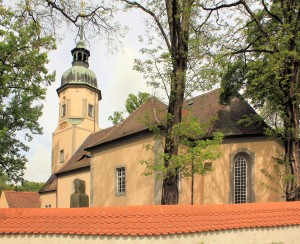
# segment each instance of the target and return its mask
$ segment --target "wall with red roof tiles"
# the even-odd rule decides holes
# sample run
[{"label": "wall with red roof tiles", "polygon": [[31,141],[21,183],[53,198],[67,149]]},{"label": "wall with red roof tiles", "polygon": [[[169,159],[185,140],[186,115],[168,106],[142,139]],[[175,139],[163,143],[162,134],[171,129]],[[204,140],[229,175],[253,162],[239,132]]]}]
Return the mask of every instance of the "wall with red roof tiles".
[{"label": "wall with red roof tiles", "polygon": [[147,206],[113,207],[82,208],[74,209],[0,209],[0,243],[93,243],[139,243],[206,243],[286,243],[299,243],[300,237],[300,202],[278,202],[276,203],[260,203],[250,204],[191,206]]}]

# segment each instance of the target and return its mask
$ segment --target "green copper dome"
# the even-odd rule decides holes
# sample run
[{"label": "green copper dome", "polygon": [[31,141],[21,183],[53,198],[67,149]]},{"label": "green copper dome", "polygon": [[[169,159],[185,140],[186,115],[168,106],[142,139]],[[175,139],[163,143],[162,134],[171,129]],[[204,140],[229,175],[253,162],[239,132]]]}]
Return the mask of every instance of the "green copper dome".
[{"label": "green copper dome", "polygon": [[88,68],[89,66],[88,59],[90,55],[90,52],[86,48],[85,42],[83,41],[82,36],[81,37],[75,48],[71,51],[73,58],[72,67],[63,73],[61,80],[61,86],[62,86],[66,84],[86,84],[91,86],[95,88],[97,88],[97,80],[96,76],[93,71],[92,71]]},{"label": "green copper dome", "polygon": [[62,86],[67,83],[72,84],[87,84],[96,88],[97,88],[97,79],[95,73],[83,65],[78,64],[74,65],[73,63],[73,65],[71,68],[64,72],[64,73],[61,79],[61,86]]}]

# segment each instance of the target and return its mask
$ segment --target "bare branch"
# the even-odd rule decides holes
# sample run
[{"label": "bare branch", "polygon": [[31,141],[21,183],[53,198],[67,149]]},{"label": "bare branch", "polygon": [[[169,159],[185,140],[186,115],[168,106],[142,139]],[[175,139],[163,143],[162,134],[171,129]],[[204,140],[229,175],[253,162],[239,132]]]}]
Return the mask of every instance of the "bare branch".
[{"label": "bare branch", "polygon": [[158,65],[157,67],[157,62],[155,58],[154,62],[155,60],[154,64],[155,62],[155,68],[156,68],[159,75],[163,83],[164,88],[168,98],[169,100],[169,92],[168,94],[167,86],[165,80],[160,71]]},{"label": "bare branch", "polygon": [[55,9],[59,11],[64,17],[73,23],[76,24],[78,20],[80,17],[84,18],[88,18],[93,16],[96,15],[99,17],[100,16],[96,14],[99,9],[101,9],[107,11],[113,11],[109,8],[106,8],[102,6],[99,6],[94,9],[87,14],[79,14],[77,15],[73,18],[67,14],[63,8],[56,4],[56,2],[51,0],[45,0],[48,4],[48,6],[50,6]]},{"label": "bare branch", "polygon": [[243,49],[241,50],[240,50],[233,52],[229,53],[233,55],[235,54],[248,53],[254,52],[261,53],[270,53],[272,54],[276,52],[272,50],[262,49]]},{"label": "bare branch", "polygon": [[267,7],[265,3],[265,0],[262,0],[262,3],[265,11],[276,20],[280,23],[283,24],[282,20],[276,15],[271,12]]},{"label": "bare branch", "polygon": [[157,16],[150,10],[146,8],[140,4],[136,2],[132,2],[127,0],[121,0],[129,5],[134,6],[142,10],[146,13],[153,17],[154,20],[157,24],[165,41],[169,51],[171,52],[171,45],[170,45],[168,37],[164,30],[164,29]]},{"label": "bare branch", "polygon": [[269,41],[270,38],[267,31],[266,31],[257,17],[254,12],[253,12],[245,1],[246,0],[241,0],[230,4],[225,4],[217,5],[216,7],[208,8],[203,5],[200,6],[205,10],[213,11],[218,10],[223,8],[227,8],[234,7],[239,5],[243,5],[245,9],[251,17],[256,23],[259,29]]}]

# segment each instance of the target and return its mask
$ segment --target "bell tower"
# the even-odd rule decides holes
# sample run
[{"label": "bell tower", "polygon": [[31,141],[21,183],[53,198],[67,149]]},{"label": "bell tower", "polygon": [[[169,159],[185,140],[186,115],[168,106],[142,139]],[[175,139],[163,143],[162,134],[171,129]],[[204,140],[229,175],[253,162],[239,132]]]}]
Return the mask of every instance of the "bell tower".
[{"label": "bell tower", "polygon": [[83,23],[80,28],[80,39],[75,48],[71,51],[73,59],[72,67],[63,73],[61,80],[61,86],[56,90],[59,98],[59,116],[58,125],[52,136],[52,174],[55,173],[62,168],[75,152],[87,137],[89,135],[99,130],[98,118],[99,102],[101,99],[101,92],[98,88],[96,75],[89,68],[88,60],[90,56],[90,52],[86,47],[83,35]]}]

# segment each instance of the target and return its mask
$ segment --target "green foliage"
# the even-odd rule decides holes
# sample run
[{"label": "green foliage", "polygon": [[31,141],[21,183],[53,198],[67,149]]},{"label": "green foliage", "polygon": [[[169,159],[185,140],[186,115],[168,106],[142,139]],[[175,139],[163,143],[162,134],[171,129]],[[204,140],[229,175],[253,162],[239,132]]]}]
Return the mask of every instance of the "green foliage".
[{"label": "green foliage", "polygon": [[[150,17],[145,19],[147,31],[146,37],[141,37],[140,40],[145,43],[145,48],[141,49],[141,53],[145,54],[143,59],[135,60],[135,64],[134,69],[141,72],[148,83],[155,88],[159,88],[164,90],[169,100],[168,107],[168,113],[173,116],[167,118],[166,129],[166,139],[164,145],[164,150],[167,156],[163,157],[165,168],[168,169],[169,160],[174,156],[176,156],[178,151],[178,139],[170,135],[174,125],[181,124],[181,115],[184,98],[192,95],[193,91],[206,90],[211,88],[216,81],[215,77],[218,72],[212,65],[212,52],[211,45],[215,43],[216,39],[212,30],[220,29],[220,25],[210,25],[210,17],[212,13],[207,13],[201,9],[200,1],[180,0],[152,1],[138,1],[121,0],[130,6],[138,8]],[[178,188],[176,182],[179,176],[169,172],[169,177],[164,179],[161,204],[178,204]]]},{"label": "green foliage", "polygon": [[261,184],[268,189],[272,191],[280,193],[284,197],[288,200],[289,196],[293,193],[288,191],[289,187],[286,186],[288,186],[295,183],[294,179],[294,175],[290,172],[289,162],[287,158],[282,155],[279,156],[274,158],[274,162],[273,169],[274,170],[270,171],[265,168],[264,168],[260,170],[267,180],[267,182],[262,182]]},{"label": "green foliage", "polygon": [[[38,123],[38,119],[42,114],[42,106],[40,103],[45,97],[46,89],[54,80],[54,74],[49,74],[45,66],[48,62],[46,51],[54,49],[55,47],[54,39],[50,36],[42,36],[39,24],[34,21],[28,21],[1,5],[0,8],[0,118],[0,173],[6,173],[10,181],[15,183],[23,180],[23,173],[27,160],[23,153],[29,149],[24,140],[30,141],[33,134],[42,134],[42,129]],[[24,137],[20,139],[20,131]]]},{"label": "green foliage", "polygon": [[[149,145],[144,145],[144,149],[148,150],[152,150],[159,155],[157,160],[154,163],[153,160],[147,160],[141,161],[141,164],[145,164],[147,169],[144,175],[150,175],[156,172],[164,178],[171,175],[175,176],[179,171],[181,177],[190,177],[195,174],[199,174],[204,175],[212,170],[211,168],[205,168],[205,162],[211,162],[217,159],[221,156],[220,148],[223,138],[223,133],[214,133],[211,139],[200,139],[206,136],[208,125],[201,125],[194,116],[188,115],[181,123],[174,125],[171,136],[175,138],[180,146],[180,152],[176,155],[171,155],[171,157],[162,152],[158,152],[156,148]],[[163,148],[164,138],[164,134],[158,126],[152,126],[151,129],[160,143],[160,148]],[[165,164],[166,156],[169,163],[167,167]]]},{"label": "green foliage", "polygon": [[[130,114],[134,111],[149,98],[150,94],[145,92],[138,92],[138,95],[130,94],[129,93],[127,100],[126,98],[125,106],[127,113]],[[112,121],[113,124],[116,125],[124,121],[123,112],[118,111],[114,111],[114,114],[109,116],[108,120]]]},{"label": "green foliage", "polygon": [[224,74],[223,75],[221,82],[222,91],[220,95],[220,102],[223,104],[229,104],[230,102],[231,97],[237,96],[240,89],[245,81],[245,75],[247,71],[247,67],[242,59],[238,59],[233,63],[229,63]]},{"label": "green foliage", "polygon": [[[244,97],[248,98],[255,107],[262,111],[262,115],[267,122],[273,127],[273,130],[268,130],[268,135],[273,135],[280,136],[285,147],[285,160],[288,160],[290,170],[294,175],[291,184],[287,184],[288,189],[286,190],[291,199],[297,200],[297,193],[300,189],[299,158],[299,135],[300,79],[300,38],[299,17],[300,1],[292,1],[288,3],[285,1],[260,1],[261,5],[252,5],[242,0],[239,4],[248,14],[243,21],[239,20],[234,27],[228,30],[226,36],[228,43],[224,42],[222,55],[223,59],[220,63],[220,67],[223,67],[222,84],[223,91],[222,96],[222,100],[226,102],[235,94],[237,90],[242,90]],[[222,2],[218,9],[222,8]],[[226,66],[223,65],[227,62]]]},{"label": "green foliage", "polygon": [[114,114],[109,116],[108,119],[108,120],[113,121],[111,122],[115,125],[119,124],[124,121],[123,112],[118,111],[114,111]]},{"label": "green foliage", "polygon": [[9,180],[8,176],[2,173],[0,173],[0,195],[3,189],[4,190],[13,190],[14,188],[14,186],[8,183],[9,181]]},{"label": "green foliage", "polygon": [[145,92],[138,92],[138,94],[137,96],[133,94],[129,94],[127,100],[126,98],[125,106],[126,110],[130,115],[135,110],[149,98],[150,94]]},{"label": "green foliage", "polygon": [[0,176],[0,194],[2,190],[8,190],[21,191],[38,192],[45,184],[45,183],[29,181],[23,181],[21,185],[14,185],[10,183],[11,181],[9,177],[5,174],[2,173]]},{"label": "green foliage", "polygon": [[25,181],[19,186],[16,187],[17,191],[22,191],[37,192],[46,184],[42,182]]}]

